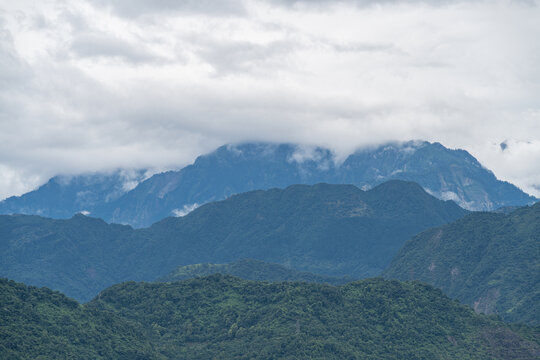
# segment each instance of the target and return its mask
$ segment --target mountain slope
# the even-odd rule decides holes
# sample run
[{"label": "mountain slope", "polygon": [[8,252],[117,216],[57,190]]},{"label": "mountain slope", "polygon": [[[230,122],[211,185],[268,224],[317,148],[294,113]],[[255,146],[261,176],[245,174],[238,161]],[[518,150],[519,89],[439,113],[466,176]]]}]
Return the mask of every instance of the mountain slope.
[{"label": "mountain slope", "polygon": [[0,216],[0,276],[6,277],[37,286],[46,286],[63,292],[77,299],[88,299],[108,285],[118,282],[122,278],[118,272],[124,251],[133,252],[131,240],[134,231],[131,227],[113,224],[109,225],[102,220],[88,217],[79,214],[68,220],[56,220],[34,216],[17,215],[11,216]]},{"label": "mountain slope", "polygon": [[[0,213],[22,213],[67,218],[84,209],[108,222],[128,224],[138,228],[148,226],[168,216],[183,214],[204,203],[224,199],[234,194],[260,189],[281,188],[294,184],[314,184],[318,183],[353,184],[363,189],[370,189],[388,180],[397,179],[416,182],[429,192],[440,199],[456,201],[460,206],[472,210],[492,210],[505,206],[521,206],[534,203],[535,199],[511,184],[499,180],[466,151],[448,149],[438,143],[412,142],[387,144],[378,147],[361,149],[350,155],[341,163],[336,165],[332,152],[323,148],[306,149],[296,145],[286,144],[254,143],[222,146],[210,154],[199,156],[194,163],[180,170],[157,174],[142,182],[135,188],[107,201],[104,195],[95,196],[99,200],[80,204],[77,197],[63,195],[63,188],[46,186],[19,198],[11,198],[0,203]],[[87,189],[76,187],[76,194]],[[55,201],[66,198],[59,203]]]},{"label": "mountain slope", "polygon": [[[243,258],[251,258],[283,264],[299,270],[335,276],[363,277],[376,275],[385,267],[407,238],[419,231],[463,216],[467,212],[451,202],[443,202],[431,196],[415,183],[391,181],[365,192],[351,185],[293,185],[283,190],[277,189],[251,192],[234,196],[224,201],[207,204],[182,218],[167,218],[140,232],[153,234],[144,245],[147,253],[164,249],[155,259],[171,269],[176,265],[193,263],[192,259],[197,258],[199,262],[223,263]],[[141,266],[145,266],[135,258],[131,260]]]},{"label": "mountain slope", "polygon": [[305,272],[299,272],[295,270],[279,264],[263,262],[264,261],[249,259],[245,259],[225,264],[210,264],[206,263],[181,266],[171,271],[168,275],[157,280],[161,282],[170,282],[202,277],[214,274],[230,275],[244,279],[249,280],[276,282],[291,281],[304,282],[327,283],[333,285],[340,285],[354,280],[349,277],[334,277],[326,276]]},{"label": "mountain slope", "polygon": [[245,258],[251,258],[286,265],[297,270],[335,276],[363,277],[376,275],[385,268],[405,241],[413,235],[428,228],[450,222],[468,213],[451,201],[444,202],[429,195],[416,183],[392,181],[365,192],[351,185],[297,185],[282,189],[255,191],[233,196],[227,200],[205,204],[184,217],[165,219],[149,228],[134,230],[129,226],[109,225],[101,220],[78,215],[69,220],[55,220],[29,216],[0,216],[0,275],[39,286],[50,286],[78,299],[88,300],[101,289],[114,283],[127,280],[152,280],[165,275],[178,266],[199,263],[225,263]]},{"label": "mountain slope", "polygon": [[402,283],[377,279],[365,280],[337,287],[320,284],[296,283],[265,283],[250,281],[219,275],[166,284],[128,283],[116,285],[102,292],[89,306],[107,309],[153,330],[151,340],[157,350],[170,359],[278,359],[506,359],[536,359],[540,354],[538,329],[518,328],[514,330],[495,320],[475,313],[470,309],[444,296],[440,291],[419,283]]},{"label": "mountain slope", "polygon": [[40,289],[0,278],[0,353],[2,359],[123,359],[155,359],[150,343],[144,336],[142,327],[138,324],[123,319],[111,312],[97,311],[89,307],[85,307],[57,292],[44,288]]},{"label": "mountain slope", "polygon": [[98,205],[102,206],[117,199],[133,188],[144,179],[144,171],[125,171],[119,170],[112,173],[102,173],[84,174],[76,176],[56,176],[37,189],[21,196],[15,196],[0,201],[0,214],[26,214],[57,218],[69,218],[79,212],[86,212],[91,213]]},{"label": "mountain slope", "polygon": [[540,324],[540,244],[540,202],[533,206],[519,209],[508,215],[497,213],[474,213],[453,223],[429,230],[416,236],[406,243],[384,273],[385,277],[401,279],[415,279],[430,283],[440,288],[448,295],[456,298],[482,312],[499,314],[504,320]]}]

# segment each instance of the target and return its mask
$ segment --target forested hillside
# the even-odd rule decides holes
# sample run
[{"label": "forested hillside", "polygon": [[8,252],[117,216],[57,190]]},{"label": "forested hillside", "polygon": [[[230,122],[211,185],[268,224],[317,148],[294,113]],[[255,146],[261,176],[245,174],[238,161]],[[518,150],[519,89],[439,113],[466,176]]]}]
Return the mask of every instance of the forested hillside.
[{"label": "forested hillside", "polygon": [[37,288],[0,278],[0,359],[52,359],[98,359],[102,360],[119,359],[157,359],[150,342],[144,335],[144,329],[139,323],[127,320],[112,312],[81,305],[62,294],[46,288]]},{"label": "forested hillside", "polygon": [[265,283],[250,281],[219,275],[167,284],[127,283],[116,285],[104,291],[88,306],[112,310],[150,329],[152,342],[160,352],[168,358],[227,359],[295,359],[302,358],[325,359],[503,359],[536,359],[540,354],[538,329],[519,327],[513,329],[494,319],[475,314],[473,310],[450,299],[437,290],[427,285],[375,279],[360,281],[337,287],[321,284],[291,283]]},{"label": "forested hillside", "polygon": [[90,303],[81,305],[59,293],[27,286],[7,280],[0,280],[0,350],[3,358],[10,359],[225,359],[385,359],[469,359],[534,360],[540,356],[540,333],[538,328],[506,325],[495,318],[480,315],[442,294],[440,290],[422,284],[370,279],[336,287],[322,284],[294,283],[268,283],[242,280],[228,276],[213,275],[208,277],[170,283],[141,283],[129,282],[116,285],[102,292]]},{"label": "forested hillside", "polygon": [[296,270],[334,276],[368,277],[377,275],[386,267],[405,241],[415,234],[433,226],[444,224],[464,216],[467,212],[451,201],[441,201],[428,194],[418,184],[392,180],[366,192],[351,185],[297,185],[286,188],[251,192],[234,196],[224,201],[206,204],[184,217],[168,218],[145,229],[134,230],[128,226],[108,224],[101,220],[80,215],[68,220],[56,220],[30,216],[0,216],[0,275],[33,285],[48,286],[81,300],[89,300],[102,289],[115,283],[127,280],[152,280],[165,275],[178,266],[201,263],[223,263],[249,258],[286,265]]},{"label": "forested hillside", "polygon": [[429,283],[440,288],[448,295],[456,298],[481,312],[498,314],[505,320],[523,322],[540,325],[540,239],[540,202],[533,206],[521,208],[507,215],[491,213],[473,213],[453,223],[432,229],[417,235],[405,244],[384,274],[385,277],[405,280],[414,279]]}]

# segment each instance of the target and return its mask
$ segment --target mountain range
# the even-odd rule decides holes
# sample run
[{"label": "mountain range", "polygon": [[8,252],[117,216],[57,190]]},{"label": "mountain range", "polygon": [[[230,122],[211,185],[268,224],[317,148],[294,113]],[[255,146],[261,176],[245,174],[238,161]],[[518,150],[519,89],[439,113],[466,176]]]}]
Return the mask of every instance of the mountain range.
[{"label": "mountain range", "polygon": [[[0,213],[33,215],[0,215],[0,276],[58,290],[87,303],[82,305],[60,293],[0,279],[0,353],[13,358],[163,359],[186,358],[346,358],[391,359],[399,358],[532,359],[540,358],[540,311],[540,203],[511,184],[500,181],[465,151],[448,149],[438,143],[410,142],[359,150],[339,161],[329,149],[262,143],[223,146],[182,169],[148,177],[144,170],[55,177],[34,192],[0,201]],[[351,281],[383,274],[383,278]],[[506,325],[502,321],[527,325]]]},{"label": "mountain range", "polygon": [[181,169],[157,174],[143,181],[145,171],[139,171],[127,181],[125,177],[114,175],[83,175],[70,178],[54,178],[45,185],[36,190],[18,197],[12,197],[0,202],[0,214],[35,214],[57,218],[68,218],[77,212],[85,212],[109,222],[129,224],[135,227],[146,227],[168,216],[181,216],[204,203],[224,199],[234,194],[260,189],[281,188],[295,184],[315,184],[321,182],[339,184],[353,184],[363,189],[369,189],[391,179],[397,179],[417,182],[429,193],[443,200],[455,200],[461,207],[471,210],[494,210],[500,207],[532,204],[536,199],[509,183],[499,180],[466,151],[449,149],[440,144],[420,141],[412,141],[404,143],[394,143],[371,148],[362,148],[339,162],[328,148],[307,148],[290,144],[253,143],[223,146],[209,154],[198,157],[194,163]]},{"label": "mountain range", "polygon": [[452,223],[428,230],[414,237],[405,244],[384,273],[385,277],[406,280],[419,280],[441,288],[444,292],[481,312],[500,315],[504,320],[540,325],[540,202],[532,206],[520,208],[508,214],[500,213],[473,213]]},{"label": "mountain range", "polygon": [[283,189],[259,190],[232,196],[226,200],[205,204],[183,217],[169,217],[147,228],[135,230],[129,226],[113,224],[79,214],[68,220],[59,220],[24,215],[0,216],[0,275],[34,285],[51,287],[83,301],[88,300],[108,285],[127,280],[154,280],[165,275],[178,266],[201,263],[223,263],[249,258],[286,265],[297,270],[335,276],[348,276],[360,278],[377,275],[388,265],[405,241],[418,232],[458,219],[469,213],[451,201],[442,201],[428,194],[416,183],[394,180],[382,184],[366,192],[352,185],[294,185]]},{"label": "mountain range", "polygon": [[269,283],[242,280],[228,276],[213,275],[206,277],[170,283],[123,283],[104,290],[91,302],[81,305],[59,293],[0,279],[0,352],[7,359],[57,359],[62,358],[91,359],[289,359],[395,359],[534,360],[540,355],[540,334],[538,328],[505,324],[497,319],[478,314],[427,285],[377,279],[365,280],[336,287],[324,284],[292,283]]}]

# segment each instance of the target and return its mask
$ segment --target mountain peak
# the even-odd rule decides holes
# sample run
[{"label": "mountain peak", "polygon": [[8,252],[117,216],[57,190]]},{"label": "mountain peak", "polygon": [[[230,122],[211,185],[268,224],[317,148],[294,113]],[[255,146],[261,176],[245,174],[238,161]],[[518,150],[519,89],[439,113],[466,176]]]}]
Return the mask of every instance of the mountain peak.
[{"label": "mountain peak", "polygon": [[[438,142],[410,141],[402,143],[395,142],[373,147],[359,149],[339,164],[330,149],[282,143],[247,143],[222,146],[215,151],[198,157],[194,163],[180,170],[157,174],[142,182],[134,189],[118,197],[110,196],[111,192],[106,181],[99,185],[80,184],[67,191],[63,188],[44,188],[16,199],[0,202],[0,213],[24,213],[66,218],[82,210],[88,210],[93,216],[100,217],[109,222],[126,223],[136,227],[144,227],[169,216],[186,213],[183,209],[191,209],[208,202],[224,199],[232,195],[258,189],[283,188],[293,184],[352,184],[362,189],[367,190],[390,180],[414,181],[430,194],[442,200],[452,200],[462,207],[471,210],[493,210],[505,206],[521,206],[533,203],[536,199],[526,194],[511,184],[499,180],[466,151],[448,149]],[[389,191],[389,184],[376,191]]]}]

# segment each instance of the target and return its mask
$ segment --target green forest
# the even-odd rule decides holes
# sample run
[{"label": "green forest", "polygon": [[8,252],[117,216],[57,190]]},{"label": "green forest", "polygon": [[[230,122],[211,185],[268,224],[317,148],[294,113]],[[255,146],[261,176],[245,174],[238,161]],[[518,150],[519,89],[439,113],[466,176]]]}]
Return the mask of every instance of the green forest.
[{"label": "green forest", "polygon": [[391,281],[378,278],[359,281],[336,287],[331,285],[293,282],[271,283],[244,280],[224,275],[211,276],[170,283],[143,283],[129,282],[116,285],[105,290],[89,303],[81,305],[57,292],[27,286],[7,280],[1,280],[0,307],[3,321],[0,327],[0,349],[7,359],[222,359],[487,359],[537,359],[540,352],[540,328],[504,324],[495,317],[477,314],[471,309],[445,296],[441,291],[420,283]]},{"label": "green forest", "polygon": [[540,325],[540,236],[540,202],[532,206],[520,208],[507,215],[498,213],[473,213],[453,223],[429,230],[418,235],[407,242],[384,273],[385,277],[406,280],[416,279],[433,285],[441,289],[451,297],[456,298],[482,312],[499,314],[505,321],[520,322],[536,325]]}]

